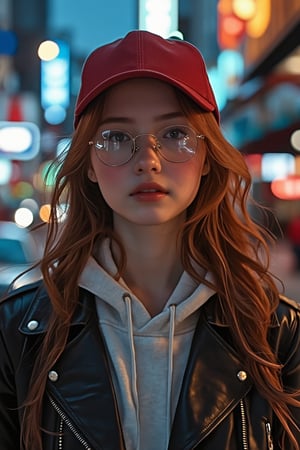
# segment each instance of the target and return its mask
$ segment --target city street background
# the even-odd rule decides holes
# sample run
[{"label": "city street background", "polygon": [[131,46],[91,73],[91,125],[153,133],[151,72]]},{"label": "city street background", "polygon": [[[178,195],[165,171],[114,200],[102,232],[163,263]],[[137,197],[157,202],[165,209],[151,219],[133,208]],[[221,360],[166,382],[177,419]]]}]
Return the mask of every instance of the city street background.
[{"label": "city street background", "polygon": [[[222,130],[228,139],[244,156],[253,180],[252,193],[255,200],[273,211],[283,231],[284,238],[280,240],[272,256],[272,270],[285,283],[285,294],[300,301],[300,276],[293,251],[293,244],[300,244],[300,228],[290,236],[287,232],[289,226],[300,214],[300,0],[287,0],[109,0],[33,0],[0,0],[0,221],[15,222],[19,226],[29,229],[49,219],[49,202],[55,178],[55,170],[49,171],[52,162],[68,144],[73,131],[73,111],[79,87],[82,65],[88,54],[97,47],[120,37],[134,29],[145,29],[167,37],[183,38],[197,47],[203,54],[221,115]],[[51,43],[58,52],[51,56],[42,52],[43,44]],[[22,137],[27,139],[27,148]]]}]

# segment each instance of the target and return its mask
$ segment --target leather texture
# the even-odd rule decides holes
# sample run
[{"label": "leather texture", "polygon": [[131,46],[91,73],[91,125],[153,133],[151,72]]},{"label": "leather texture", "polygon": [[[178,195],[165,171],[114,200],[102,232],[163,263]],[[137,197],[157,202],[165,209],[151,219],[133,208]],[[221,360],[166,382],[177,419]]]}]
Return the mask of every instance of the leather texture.
[{"label": "leather texture", "polygon": [[[168,450],[267,450],[271,448],[268,431],[270,425],[274,449],[279,449],[278,442],[283,429],[274,416],[269,406],[256,389],[242,361],[238,357],[227,326],[223,323],[218,306],[218,298],[216,294],[202,307],[200,318],[196,328],[172,428]],[[80,293],[80,303],[73,318],[67,345],[60,359],[49,374],[44,402],[42,422],[44,428],[51,433],[43,432],[43,450],[125,450],[117,405],[104,344],[99,328],[95,302],[92,294],[82,289]],[[51,305],[41,282],[17,290],[2,301],[0,307],[0,425],[1,447],[6,450],[19,450],[19,425],[22,415],[22,405],[25,400],[33,364],[47,327],[47,321],[51,313]],[[282,298],[270,328],[270,341],[283,365],[282,378],[284,385],[290,389],[300,389],[300,309],[298,303]],[[300,426],[300,408],[293,412],[296,423]],[[295,431],[295,435],[300,443],[300,433]]]}]

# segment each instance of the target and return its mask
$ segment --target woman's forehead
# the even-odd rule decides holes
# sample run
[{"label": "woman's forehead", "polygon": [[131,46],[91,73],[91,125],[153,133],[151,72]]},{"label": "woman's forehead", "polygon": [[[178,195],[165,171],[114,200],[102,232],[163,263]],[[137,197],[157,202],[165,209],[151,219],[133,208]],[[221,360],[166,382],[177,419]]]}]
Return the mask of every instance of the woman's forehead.
[{"label": "woman's forehead", "polygon": [[124,81],[117,84],[109,89],[105,96],[104,108],[103,113],[104,117],[111,114],[125,116],[142,112],[154,113],[158,115],[167,114],[173,112],[182,111],[174,88],[170,85],[162,81],[150,78],[138,78]]}]

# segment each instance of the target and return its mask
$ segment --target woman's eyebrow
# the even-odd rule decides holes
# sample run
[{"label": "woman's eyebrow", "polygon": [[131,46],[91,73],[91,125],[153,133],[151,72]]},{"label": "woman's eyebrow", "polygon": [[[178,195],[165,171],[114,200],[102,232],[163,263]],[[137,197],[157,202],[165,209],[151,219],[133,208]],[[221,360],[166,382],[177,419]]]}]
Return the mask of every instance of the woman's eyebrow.
[{"label": "woman's eyebrow", "polygon": [[134,121],[127,117],[123,117],[111,116],[112,117],[108,117],[102,120],[101,119],[101,124],[112,123],[131,123]]},{"label": "woman's eyebrow", "polygon": [[156,121],[166,120],[175,118],[180,117],[181,119],[184,115],[182,111],[176,111],[168,113],[167,113],[160,115],[156,117],[155,118]]},{"label": "woman's eyebrow", "polygon": [[[102,125],[108,123],[121,123],[130,124],[134,123],[135,120],[128,117],[118,116],[109,116],[100,121]],[[185,115],[180,111],[175,111],[173,112],[165,113],[154,117],[154,121],[159,122],[159,121],[171,119],[179,117],[181,118]]]}]

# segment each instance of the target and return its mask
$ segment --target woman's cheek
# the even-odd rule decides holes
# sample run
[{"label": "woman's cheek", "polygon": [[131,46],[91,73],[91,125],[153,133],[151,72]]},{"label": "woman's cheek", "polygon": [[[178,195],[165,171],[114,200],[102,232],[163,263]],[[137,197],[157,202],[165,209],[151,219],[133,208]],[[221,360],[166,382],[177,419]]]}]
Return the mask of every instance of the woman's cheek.
[{"label": "woman's cheek", "polygon": [[122,189],[122,178],[121,171],[115,168],[111,168],[107,167],[109,168],[97,172],[96,175],[98,183],[99,188],[105,200],[110,204],[110,199],[112,199],[119,196],[121,191],[122,193],[125,189],[124,185]]}]

